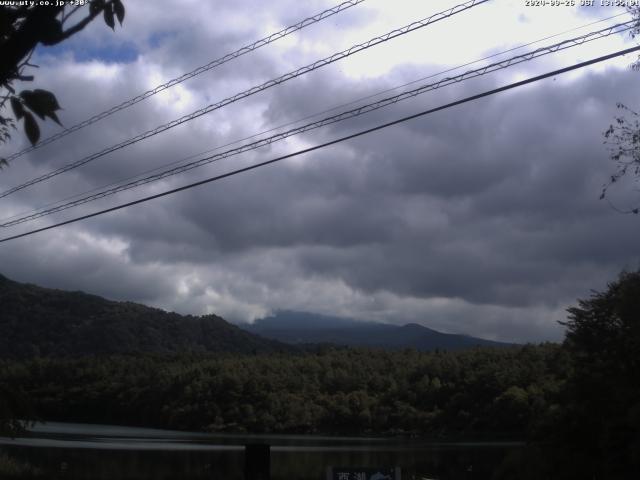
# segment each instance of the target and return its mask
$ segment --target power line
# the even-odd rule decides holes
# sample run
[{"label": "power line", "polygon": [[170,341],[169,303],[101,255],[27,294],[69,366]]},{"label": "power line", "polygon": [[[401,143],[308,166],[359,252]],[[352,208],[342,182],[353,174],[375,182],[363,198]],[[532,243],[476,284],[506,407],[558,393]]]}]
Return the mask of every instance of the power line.
[{"label": "power line", "polygon": [[188,156],[138,173],[113,182],[99,186],[83,192],[72,195],[56,201],[47,203],[38,207],[0,219],[0,222],[7,222],[13,219],[59,205],[67,201],[96,192],[102,189],[118,185],[122,183],[151,173],[173,165],[181,164],[193,158],[234,145],[301,122],[364,101],[417,83],[432,78],[493,58],[569,33],[578,30],[610,20],[621,16],[630,15],[628,11],[607,17],[531,41],[527,43],[468,62],[418,79],[359,98],[327,109],[262,131]]},{"label": "power line", "polygon": [[99,186],[87,191],[69,196],[62,199],[39,206],[28,211],[19,213],[0,219],[0,222],[7,222],[18,217],[34,213],[76,198],[93,193],[105,188],[115,186],[132,179],[140,177],[173,165],[181,164],[193,158],[225,148],[266,134],[339,109],[409,86],[428,79],[437,77],[456,70],[530,46],[556,37],[622,16],[629,15],[627,11],[554,34],[499,52],[451,68],[384,90],[330,108],[262,131],[207,150],[192,154],[179,160],[174,161],[141,172],[123,179]]},{"label": "power line", "polygon": [[140,177],[173,165],[181,164],[193,158],[234,145],[301,122],[349,106],[354,105],[362,101],[377,97],[386,93],[392,92],[428,79],[437,77],[450,72],[514,51],[578,30],[616,18],[630,13],[624,12],[557,33],[499,52],[423,77],[347,102],[327,109],[250,135],[182,158],[138,173],[110,183],[101,185],[92,189],[66,197],[62,199],[39,206],[26,211],[2,218],[0,222],[7,222],[18,217],[30,214],[94,192]]},{"label": "power line", "polygon": [[1,193],[0,198],[4,197],[35,184],[39,183],[95,160],[107,154],[138,142],[235,102],[330,64],[354,54],[413,31],[424,27],[489,1],[490,0],[469,0],[464,3],[399,28],[380,36],[375,37],[363,43],[359,44],[286,74],[249,89],[203,108],[115,145],[28,181]]},{"label": "power line", "polygon": [[304,125],[219,153],[165,171],[123,184],[62,204],[8,221],[0,223],[0,227],[10,227],[65,210],[121,192],[191,170],[207,164],[211,163],[274,143],[283,139],[368,113],[433,90],[498,71],[536,58],[580,45],[584,43],[626,31],[632,28],[636,22],[632,20],[544,47],[469,71],[453,77],[448,77],[390,97]]},{"label": "power line", "polygon": [[314,24],[365,1],[366,0],[349,0],[294,24],[223,56],[169,81],[95,115],[77,124],[67,128],[37,143],[7,157],[6,161],[11,161],[25,154],[40,148],[83,128],[110,116],[117,112],[130,107],[158,93],[237,58]]},{"label": "power line", "polygon": [[345,136],[311,147],[232,171],[160,193],[89,214],[81,216],[52,225],[33,230],[20,234],[0,239],[0,243],[24,237],[97,216],[139,204],[229,177],[307,153],[355,138],[417,118],[505,91],[519,87],[610,59],[640,50],[640,45],[566,67],[510,84],[427,110]]}]

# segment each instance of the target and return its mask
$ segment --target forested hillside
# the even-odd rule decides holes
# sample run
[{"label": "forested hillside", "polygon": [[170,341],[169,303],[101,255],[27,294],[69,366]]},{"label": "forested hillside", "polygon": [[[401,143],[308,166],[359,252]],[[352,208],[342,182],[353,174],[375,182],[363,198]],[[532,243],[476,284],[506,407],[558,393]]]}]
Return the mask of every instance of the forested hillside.
[{"label": "forested hillside", "polygon": [[[500,478],[563,478],[630,479],[640,466],[640,320],[640,271],[624,273],[603,292],[596,293],[569,309],[564,344],[547,344],[505,348],[479,348],[462,351],[417,352],[414,348],[396,351],[319,346],[309,351],[295,350],[276,352],[278,344],[258,343],[253,351],[224,349],[238,348],[235,339],[260,340],[219,320],[220,331],[234,334],[215,344],[218,353],[198,353],[194,347],[175,355],[167,348],[155,354],[92,355],[81,358],[55,357],[5,358],[0,361],[0,426],[9,431],[19,418],[31,418],[162,427],[171,429],[232,432],[394,434],[413,434],[435,439],[527,439],[531,445],[505,464]],[[159,338],[188,339],[181,344],[203,348],[209,340],[196,338],[207,318],[188,317],[188,325],[200,325],[200,330],[181,330],[177,323],[178,316],[131,304],[119,304],[83,294],[67,294],[4,281],[2,305],[10,305],[2,319],[4,348],[11,348],[6,331],[19,341],[29,337],[24,327],[15,327],[28,311],[37,322],[55,322],[50,312],[79,320],[61,328],[70,333],[101,318],[102,312],[129,306],[135,321],[117,328],[135,338],[131,325],[144,325],[153,318],[177,318],[171,329],[160,330]],[[263,354],[257,347],[263,344],[272,348]],[[64,303],[77,295],[77,302]]]},{"label": "forested hillside", "polygon": [[292,349],[286,345],[251,334],[227,322],[216,315],[197,316],[184,316],[129,302],[117,302],[80,292],[68,292],[19,283],[0,276],[0,357],[24,358],[38,356],[74,356],[141,352],[170,353],[187,351],[202,352],[271,352]]},{"label": "forested hillside", "polygon": [[448,353],[392,352],[380,350],[327,348],[314,354],[227,355],[135,356],[98,357],[77,360],[37,359],[22,362],[0,361],[0,382],[24,391],[25,397],[32,399],[34,410],[41,418],[96,423],[130,424],[187,430],[245,432],[353,433],[357,434],[411,433],[442,438],[524,438],[534,419],[554,406],[556,393],[565,380],[567,362],[564,351],[556,344],[508,349],[482,349]]}]

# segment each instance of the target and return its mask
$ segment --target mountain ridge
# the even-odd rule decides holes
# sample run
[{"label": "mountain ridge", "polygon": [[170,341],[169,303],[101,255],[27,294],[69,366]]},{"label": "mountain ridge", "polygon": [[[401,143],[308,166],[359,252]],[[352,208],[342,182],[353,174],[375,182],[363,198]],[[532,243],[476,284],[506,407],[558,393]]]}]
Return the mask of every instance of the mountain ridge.
[{"label": "mountain ridge", "polygon": [[103,354],[153,353],[168,354],[183,352],[205,353],[210,352],[259,353],[292,350],[290,346],[249,333],[215,315],[196,316],[179,314],[131,302],[112,301],[99,296],[77,291],[72,292],[16,282],[0,274],[0,357],[21,358],[40,356],[77,356]]},{"label": "mountain ridge", "polygon": [[445,350],[458,350],[480,346],[499,347],[511,347],[516,344],[483,339],[466,335],[443,333],[416,323],[410,323],[403,325],[396,325],[378,322],[354,320],[354,319],[301,312],[281,310],[268,317],[255,320],[252,324],[239,325],[249,332],[268,338],[291,344],[303,344],[328,343],[342,346],[396,349],[411,348],[422,351]]},{"label": "mountain ridge", "polygon": [[462,335],[445,334],[416,323],[397,325],[316,314],[308,312],[278,311],[273,315],[257,320],[252,324],[235,325],[214,314],[201,316],[183,315],[128,301],[114,301],[80,291],[68,291],[41,287],[32,284],[16,282],[0,274],[0,358],[17,358],[142,353],[172,354],[184,352],[203,353],[225,352],[232,353],[268,353],[280,351],[296,351],[301,344],[334,344],[339,346],[393,349],[414,348],[419,351],[446,350],[459,350],[478,346],[507,347],[515,345]]}]

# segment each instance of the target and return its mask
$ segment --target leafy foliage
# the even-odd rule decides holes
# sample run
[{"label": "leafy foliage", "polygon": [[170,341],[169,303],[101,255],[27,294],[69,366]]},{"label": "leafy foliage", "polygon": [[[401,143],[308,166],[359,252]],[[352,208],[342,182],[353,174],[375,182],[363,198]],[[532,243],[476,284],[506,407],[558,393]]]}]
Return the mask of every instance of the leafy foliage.
[{"label": "leafy foliage", "polygon": [[[25,90],[17,94],[13,83],[34,80],[33,76],[24,74],[25,70],[36,66],[29,63],[32,54],[37,45],[56,45],[82,30],[99,14],[103,13],[105,23],[111,28],[115,29],[114,15],[122,25],[126,11],[121,0],[88,0],[86,8],[61,5],[34,5],[38,2],[18,2],[14,5],[0,6],[0,92],[0,143],[6,143],[11,137],[11,130],[16,128],[16,121],[22,120],[25,133],[31,144],[37,143],[40,137],[40,128],[33,114],[43,120],[49,118],[61,125],[56,113],[60,108],[54,94],[43,89]],[[79,11],[87,11],[86,15],[72,26],[68,26],[71,17]],[[7,101],[11,106],[14,118],[4,112]],[[0,169],[7,164],[6,159],[0,159]]]},{"label": "leafy foliage", "polygon": [[[605,142],[610,148],[610,158],[616,163],[616,171],[603,186],[600,198],[604,200],[610,188],[628,174],[633,174],[636,184],[640,179],[640,123],[638,119],[638,113],[622,103],[618,103],[617,107],[621,113],[614,118],[614,121],[604,133]],[[635,27],[630,32],[631,38],[636,38],[640,33],[640,5],[631,5],[626,7],[628,11],[636,21]],[[622,213],[631,213],[636,214],[640,213],[640,208],[633,207],[626,210],[618,210]],[[635,70],[640,70],[640,58],[630,66]]]},{"label": "leafy foliage", "polygon": [[[640,127],[639,114],[621,103],[618,103],[616,107],[624,113],[617,117],[604,134],[606,144],[610,145],[610,157],[616,164],[616,172],[610,177],[609,182],[604,185],[599,199],[604,199],[610,187],[622,179],[628,172],[634,175],[636,183],[640,180]],[[635,207],[630,209],[627,213],[639,214],[639,209]],[[626,115],[630,115],[629,119]]]},{"label": "leafy foliage", "polygon": [[640,270],[635,272],[623,272],[616,281],[610,284],[605,292],[594,293],[590,299],[580,301],[579,306],[570,309],[565,345],[574,360],[574,371],[565,393],[568,400],[564,434],[567,441],[577,450],[590,453],[582,464],[599,478],[625,478],[631,470],[640,471]]},{"label": "leafy foliage", "polygon": [[601,480],[624,480],[637,477],[640,466],[640,271],[624,272],[602,292],[596,292],[588,299],[579,301],[578,306],[570,308],[568,321],[563,323],[567,328],[566,339],[562,346],[566,362],[566,379],[558,390],[554,407],[547,410],[540,416],[530,436],[537,446],[515,460],[500,478],[555,478],[562,479],[585,478]]},{"label": "leafy foliage", "polygon": [[0,362],[1,380],[13,385],[21,385],[36,404],[35,410],[42,418],[77,421],[143,425],[188,430],[247,432],[412,433],[439,438],[523,438],[532,421],[548,404],[561,383],[556,366],[559,350],[556,344],[508,349],[481,349],[452,353],[391,352],[382,350],[325,348],[313,353],[250,355],[225,354],[211,355],[184,354],[176,356],[113,356],[78,359],[33,359],[21,362],[8,360]]}]

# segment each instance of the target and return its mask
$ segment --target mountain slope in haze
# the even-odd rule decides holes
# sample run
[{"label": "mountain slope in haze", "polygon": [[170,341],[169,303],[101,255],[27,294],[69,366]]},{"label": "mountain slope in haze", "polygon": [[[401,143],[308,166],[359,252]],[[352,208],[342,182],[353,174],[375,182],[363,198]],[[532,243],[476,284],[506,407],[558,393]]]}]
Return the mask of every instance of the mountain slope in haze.
[{"label": "mountain slope in haze", "polygon": [[291,347],[247,332],[214,315],[199,316],[185,316],[129,302],[117,302],[81,292],[71,292],[44,288],[12,281],[0,275],[0,357],[63,356],[144,352],[167,353],[188,351],[199,352],[214,352],[259,353],[291,349]]},{"label": "mountain slope in haze", "polygon": [[417,324],[409,324],[401,326],[375,322],[367,322],[338,317],[320,315],[304,312],[281,311],[271,316],[257,320],[252,324],[241,325],[241,327],[252,333],[268,338],[291,344],[322,343],[330,343],[338,345],[395,349],[412,348],[421,351],[429,351],[437,349],[448,350],[459,350],[478,346],[505,347],[513,346],[513,344],[499,342],[463,335],[445,334]]}]

